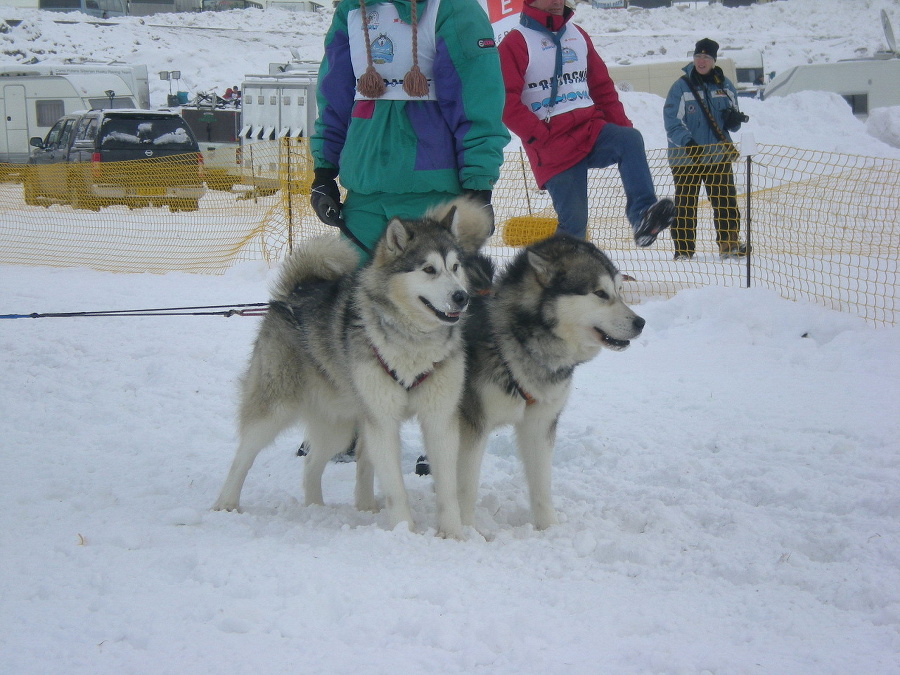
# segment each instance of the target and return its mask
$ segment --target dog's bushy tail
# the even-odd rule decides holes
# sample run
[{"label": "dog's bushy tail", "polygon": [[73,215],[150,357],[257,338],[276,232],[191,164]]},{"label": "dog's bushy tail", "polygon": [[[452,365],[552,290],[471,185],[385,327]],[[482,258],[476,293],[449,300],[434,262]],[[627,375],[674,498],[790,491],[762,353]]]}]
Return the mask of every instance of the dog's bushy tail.
[{"label": "dog's bushy tail", "polygon": [[301,246],[286,257],[282,264],[277,278],[272,289],[272,299],[285,301],[303,284],[334,281],[345,275],[353,272],[359,264],[358,254],[351,244],[339,237],[326,235],[306,240]]},{"label": "dog's bushy tail", "polygon": [[461,196],[452,200],[436,206],[429,210],[427,216],[439,221],[444,219],[452,207],[456,207],[457,229],[457,239],[464,252],[468,254],[477,253],[494,231],[494,222],[492,210],[477,199],[467,196]]}]

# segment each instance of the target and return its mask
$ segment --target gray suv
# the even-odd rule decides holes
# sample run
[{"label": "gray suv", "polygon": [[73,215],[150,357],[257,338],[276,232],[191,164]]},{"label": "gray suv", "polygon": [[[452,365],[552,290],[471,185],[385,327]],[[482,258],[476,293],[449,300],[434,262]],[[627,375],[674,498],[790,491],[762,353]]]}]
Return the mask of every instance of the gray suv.
[{"label": "gray suv", "polygon": [[24,195],[26,204],[37,205],[52,202],[70,203],[73,207],[94,209],[113,204],[124,204],[134,208],[145,206],[167,206],[173,211],[198,209],[198,201],[205,193],[202,157],[195,137],[182,118],[174,112],[127,109],[110,109],[77,112],[64,116],[51,129],[45,138],[30,138],[32,149],[25,178]]}]

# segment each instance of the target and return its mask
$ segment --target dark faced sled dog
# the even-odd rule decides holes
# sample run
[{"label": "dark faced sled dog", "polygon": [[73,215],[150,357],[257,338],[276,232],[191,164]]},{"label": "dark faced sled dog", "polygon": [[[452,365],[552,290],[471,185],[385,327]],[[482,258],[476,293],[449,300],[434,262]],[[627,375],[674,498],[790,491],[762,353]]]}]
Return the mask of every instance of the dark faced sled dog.
[{"label": "dark faced sled dog", "polygon": [[603,348],[621,352],[640,334],[646,322],[625,304],[621,296],[622,277],[606,255],[590,243],[559,235],[533,245],[520,252],[494,283],[491,297],[474,302],[466,323],[467,373],[461,405],[461,440],[458,481],[463,526],[474,526],[474,512],[481,464],[489,432],[502,425],[513,424],[519,452],[524,465],[535,528],[544,529],[558,522],[551,498],[551,464],[558,419],[568,399],[574,367],[593,358]]},{"label": "dark faced sled dog", "polygon": [[492,217],[472,200],[461,198],[437,208],[419,220],[391,219],[367,264],[356,270],[357,256],[348,243],[334,237],[312,239],[285,261],[268,311],[261,326],[241,388],[238,422],[239,446],[214,510],[238,510],[242,486],[257,454],[286,428],[302,422],[309,453],[305,461],[304,486],[306,504],[323,504],[321,477],[329,459],[346,449],[358,433],[357,508],[375,511],[372,470],[379,481],[392,528],[402,521],[414,526],[399,462],[401,422],[417,415],[434,474],[439,534],[458,538],[462,536],[456,477],[459,426],[457,404],[463,385],[465,355],[462,340],[462,320],[470,299],[470,283],[463,260],[478,251],[492,231]]}]

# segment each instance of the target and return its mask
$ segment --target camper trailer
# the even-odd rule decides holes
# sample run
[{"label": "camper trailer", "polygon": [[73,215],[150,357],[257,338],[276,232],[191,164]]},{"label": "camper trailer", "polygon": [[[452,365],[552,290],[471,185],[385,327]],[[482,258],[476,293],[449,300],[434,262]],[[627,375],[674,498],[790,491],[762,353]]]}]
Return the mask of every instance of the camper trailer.
[{"label": "camper trailer", "polygon": [[826,91],[841,95],[849,104],[854,114],[864,119],[873,108],[896,106],[900,105],[900,58],[875,58],[796,66],[777,75],[765,88],[763,97],[784,96],[801,91]]},{"label": "camper trailer", "polygon": [[242,124],[239,136],[242,152],[242,172],[245,177],[251,177],[256,183],[261,178],[273,178],[277,176],[277,160],[267,154],[253,152],[252,144],[259,141],[270,141],[286,137],[300,138],[310,136],[317,116],[316,91],[319,62],[296,60],[286,64],[270,64],[268,74],[258,75],[247,75],[242,85]]},{"label": "camper trailer", "polygon": [[871,110],[882,107],[900,106],[900,52],[897,48],[892,26],[886,11],[882,8],[880,16],[888,50],[876,52],[875,57],[840,61],[833,63],[802,65],[788,69],[772,79],[763,92],[763,97],[782,96],[801,91],[824,91],[839,94],[847,101],[856,117],[866,118]]},{"label": "camper trailer", "polygon": [[2,4],[8,7],[13,7],[25,9],[37,9],[62,13],[79,12],[96,18],[103,19],[125,16],[127,12],[127,0],[5,0]]},{"label": "camper trailer", "polygon": [[3,126],[0,132],[0,163],[26,163],[30,152],[29,139],[38,136],[43,137],[59,118],[74,111],[95,108],[149,108],[149,86],[146,66],[136,66],[89,64],[71,64],[55,66],[33,65],[0,65],[0,118]]},{"label": "camper trailer", "polygon": [[201,0],[129,0],[129,6],[128,13],[132,16],[144,16],[162,13],[193,12],[197,12],[201,10]]},{"label": "camper trailer", "polygon": [[265,8],[277,8],[292,11],[305,11],[309,12],[321,9],[330,9],[334,4],[329,0],[263,0]]},{"label": "camper trailer", "polygon": [[[633,91],[653,93],[663,98],[667,97],[669,90],[676,80],[684,75],[683,68],[690,60],[681,61],[655,62],[642,64],[618,66],[612,66],[608,68],[610,76],[620,91]],[[732,59],[723,58],[716,61],[716,65],[722,68],[724,73],[732,82],[736,82],[735,63]]]}]

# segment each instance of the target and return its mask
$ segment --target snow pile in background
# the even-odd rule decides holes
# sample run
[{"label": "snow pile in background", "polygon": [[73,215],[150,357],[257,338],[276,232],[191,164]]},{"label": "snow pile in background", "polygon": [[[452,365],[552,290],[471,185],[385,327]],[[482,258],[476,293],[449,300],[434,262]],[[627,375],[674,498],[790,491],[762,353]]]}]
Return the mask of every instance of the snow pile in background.
[{"label": "snow pile in background", "polygon": [[878,108],[873,110],[866,121],[866,131],[873,137],[883,142],[896,148],[900,148],[900,106],[886,108]]}]

